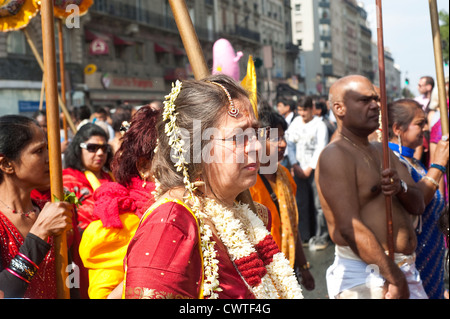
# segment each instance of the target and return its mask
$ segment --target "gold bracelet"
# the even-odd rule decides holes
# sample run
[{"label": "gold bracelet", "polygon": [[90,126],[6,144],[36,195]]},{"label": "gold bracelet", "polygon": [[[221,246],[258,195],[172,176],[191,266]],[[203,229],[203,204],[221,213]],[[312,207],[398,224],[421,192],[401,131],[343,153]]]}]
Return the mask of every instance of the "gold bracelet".
[{"label": "gold bracelet", "polygon": [[439,183],[434,179],[428,176],[424,176],[423,179],[425,179],[429,181],[437,188],[439,188]]}]

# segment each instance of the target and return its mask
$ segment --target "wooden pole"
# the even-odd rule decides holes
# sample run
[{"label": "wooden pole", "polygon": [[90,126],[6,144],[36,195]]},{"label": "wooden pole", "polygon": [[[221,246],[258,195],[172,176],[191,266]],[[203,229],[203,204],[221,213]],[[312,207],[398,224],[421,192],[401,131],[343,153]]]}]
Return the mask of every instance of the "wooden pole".
[{"label": "wooden pole", "polygon": [[440,32],[439,23],[439,18],[436,0],[429,0],[430,14],[432,30],[434,50],[436,73],[437,82],[438,88],[439,106],[441,119],[442,135],[449,135],[449,120],[448,116],[447,103],[444,74],[443,63],[442,49]]},{"label": "wooden pole", "polygon": [[[44,71],[44,64],[40,55],[37,49],[26,28],[22,29],[22,31],[23,31],[27,41],[42,71],[43,73]],[[73,133],[76,134],[77,130],[72,120],[71,119],[65,104],[63,102],[61,97],[58,92],[58,102],[66,117],[69,125]]]},{"label": "wooden pole", "polygon": [[188,11],[186,4],[184,0],[169,0],[170,5],[187,55],[193,71],[195,79],[199,80],[206,77],[210,74],[205,61],[204,56]]},{"label": "wooden pole", "polygon": [[[44,68],[47,122],[48,126],[48,141],[51,191],[53,201],[55,196],[59,199],[63,200],[64,196],[63,191],[60,134],[58,97],[55,44],[53,6],[53,0],[41,0],[41,10]],[[66,232],[62,234],[54,237],[56,273],[57,285],[57,297],[60,299],[70,299],[70,293],[66,283],[66,279],[67,275],[66,270],[68,263]]]},{"label": "wooden pole", "polygon": [[[441,125],[442,136],[449,135],[449,123],[446,94],[444,73],[443,64],[443,60],[440,30],[439,23],[439,18],[437,4],[436,0],[429,0],[429,5],[433,40],[435,63],[437,83],[438,87],[439,109],[440,113]],[[449,180],[449,173],[450,167],[448,162],[446,171],[447,181]],[[448,193],[444,195],[448,198]]]},{"label": "wooden pole", "polygon": [[[388,124],[387,101],[386,93],[385,70],[384,45],[383,34],[382,11],[382,0],[376,0],[377,16],[377,37],[378,57],[381,103],[382,131],[383,162],[383,170],[390,168],[389,149],[388,144],[389,140],[388,135]],[[393,229],[392,214],[392,198],[389,194],[385,196],[386,214],[387,236],[388,255],[393,259],[394,255]]]},{"label": "wooden pole", "polygon": [[[194,74],[195,79],[199,80],[208,76],[210,73],[207,67],[201,47],[189,14],[184,0],[169,0],[170,5],[185,49]],[[256,213],[256,208],[254,204],[249,190],[246,190],[238,195],[237,200],[249,205],[253,212]]]},{"label": "wooden pole", "polygon": [[[67,105],[66,96],[65,72],[64,52],[63,29],[63,21],[62,19],[58,19],[58,31],[59,53],[60,76],[61,88],[61,93],[62,101],[64,105]],[[64,113],[63,118],[63,122],[64,138],[66,142],[68,139],[68,132],[66,115]]]}]

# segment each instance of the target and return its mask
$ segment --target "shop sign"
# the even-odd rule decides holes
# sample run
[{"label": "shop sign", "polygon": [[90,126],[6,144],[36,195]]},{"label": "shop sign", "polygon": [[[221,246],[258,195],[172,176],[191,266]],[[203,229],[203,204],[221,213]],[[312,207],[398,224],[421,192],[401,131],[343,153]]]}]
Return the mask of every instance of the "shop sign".
[{"label": "shop sign", "polygon": [[[29,112],[35,112],[39,110],[40,101],[28,101],[20,100],[18,101],[19,111],[20,113]],[[44,100],[43,102],[43,110],[47,109],[46,108],[46,104]]]},{"label": "shop sign", "polygon": [[93,55],[105,55],[109,54],[109,48],[108,43],[104,40],[99,38],[95,38],[91,43],[89,47],[90,54]]},{"label": "shop sign", "polygon": [[119,76],[115,74],[106,72],[104,73],[97,72],[90,74],[85,74],[85,81],[87,85],[90,89],[103,89],[111,91],[115,90],[126,91],[146,91],[161,92],[165,90],[164,78],[155,77],[147,78],[127,77]]}]

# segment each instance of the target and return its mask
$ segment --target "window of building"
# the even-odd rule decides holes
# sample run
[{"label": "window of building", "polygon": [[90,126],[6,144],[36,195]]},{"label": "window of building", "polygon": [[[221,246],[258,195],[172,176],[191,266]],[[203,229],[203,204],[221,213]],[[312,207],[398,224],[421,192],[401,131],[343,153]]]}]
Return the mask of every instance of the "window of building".
[{"label": "window of building", "polygon": [[329,53],[331,52],[330,45],[328,41],[320,41],[320,49],[322,53]]},{"label": "window of building", "polygon": [[208,40],[213,41],[214,39],[214,30],[213,15],[210,13],[208,13],[207,18],[207,24]]},{"label": "window of building", "polygon": [[134,46],[134,57],[135,61],[142,62],[144,61],[144,47],[143,43],[137,42]]},{"label": "window of building", "polygon": [[321,36],[331,36],[330,25],[328,24],[320,24],[319,27],[319,31]]},{"label": "window of building", "polygon": [[95,2],[95,6],[97,10],[102,11],[106,11],[107,9],[107,7],[106,0],[98,0],[96,1]]},{"label": "window of building", "polygon": [[123,45],[114,45],[115,58],[118,59],[125,59],[126,57],[127,46]]},{"label": "window of building", "polygon": [[222,28],[223,30],[227,30],[227,13],[225,8],[223,9],[222,10]]},{"label": "window of building", "polygon": [[32,53],[27,42],[23,33],[24,32],[18,31],[12,31],[7,33],[7,44],[6,42],[7,49],[7,53],[17,54],[28,55]]},{"label": "window of building", "polygon": [[169,64],[169,60],[170,58],[168,53],[162,52],[157,52],[155,53],[156,59],[157,64],[165,65]]},{"label": "window of building", "polygon": [[331,65],[332,63],[331,59],[329,58],[321,58],[321,64],[324,65]]},{"label": "window of building", "polygon": [[183,55],[176,55],[174,60],[175,62],[175,66],[179,68],[182,67],[184,67],[188,62],[187,57]]}]

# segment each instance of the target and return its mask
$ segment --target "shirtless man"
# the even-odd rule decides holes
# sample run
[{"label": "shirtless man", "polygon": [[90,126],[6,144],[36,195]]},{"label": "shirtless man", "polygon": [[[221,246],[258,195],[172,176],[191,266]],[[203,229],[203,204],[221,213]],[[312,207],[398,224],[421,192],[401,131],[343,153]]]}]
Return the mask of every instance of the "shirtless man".
[{"label": "shirtless man", "polygon": [[[327,271],[327,285],[330,298],[426,298],[419,275],[414,266],[414,253],[416,246],[416,237],[413,225],[414,217],[421,214],[425,209],[423,195],[410,176],[407,170],[392,152],[390,158],[390,169],[382,170],[382,146],[378,143],[370,143],[367,138],[379,125],[379,97],[372,84],[367,78],[357,75],[352,75],[340,79],[331,86],[329,97],[331,107],[337,119],[338,129],[337,138],[322,151],[316,171],[319,193],[331,238],[336,245],[336,254],[334,263]],[[395,262],[385,253],[388,249],[387,240],[385,195],[390,195],[392,199],[393,231]]]}]

